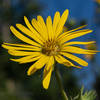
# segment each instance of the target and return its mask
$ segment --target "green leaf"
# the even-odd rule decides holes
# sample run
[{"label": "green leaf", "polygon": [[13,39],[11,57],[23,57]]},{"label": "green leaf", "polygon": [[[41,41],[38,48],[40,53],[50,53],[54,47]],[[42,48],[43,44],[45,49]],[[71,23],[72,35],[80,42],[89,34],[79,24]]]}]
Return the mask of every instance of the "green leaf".
[{"label": "green leaf", "polygon": [[88,91],[87,90],[84,94],[83,90],[84,92],[84,87],[83,85],[80,92],[75,98],[74,96],[73,100],[95,100],[96,96],[96,92],[94,90]]}]

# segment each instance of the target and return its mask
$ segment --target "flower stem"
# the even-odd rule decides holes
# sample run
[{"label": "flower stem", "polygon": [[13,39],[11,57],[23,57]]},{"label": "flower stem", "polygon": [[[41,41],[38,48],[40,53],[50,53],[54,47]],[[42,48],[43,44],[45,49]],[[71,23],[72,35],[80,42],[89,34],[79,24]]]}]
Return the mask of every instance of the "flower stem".
[{"label": "flower stem", "polygon": [[[68,100],[68,98],[66,92],[64,90],[61,79],[61,76],[58,70],[57,66],[55,66],[54,69],[57,82],[59,87],[64,100]],[[56,65],[56,64],[55,63],[55,65]]]}]

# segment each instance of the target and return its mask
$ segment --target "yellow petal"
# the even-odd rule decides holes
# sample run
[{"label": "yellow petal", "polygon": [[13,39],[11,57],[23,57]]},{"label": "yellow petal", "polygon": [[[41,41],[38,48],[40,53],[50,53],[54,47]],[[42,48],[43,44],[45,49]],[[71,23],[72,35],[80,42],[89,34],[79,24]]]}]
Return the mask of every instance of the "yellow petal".
[{"label": "yellow petal", "polygon": [[41,36],[42,34],[44,38],[46,41],[48,38],[47,28],[45,23],[42,17],[43,16],[37,16],[37,20],[40,27],[41,27],[42,32]]},{"label": "yellow petal", "polygon": [[39,60],[41,56],[37,56],[33,58],[31,58],[25,61],[21,61],[19,62],[20,64],[24,63],[28,63],[33,62]]},{"label": "yellow petal", "polygon": [[73,46],[66,46],[68,47],[63,47],[61,51],[73,53],[82,54],[97,54],[93,51],[95,50],[88,50],[77,47]]},{"label": "yellow petal", "polygon": [[38,56],[39,54],[40,56],[40,52],[31,52],[23,51],[13,50],[9,50],[8,53],[14,56],[24,56],[33,55],[33,54]]},{"label": "yellow petal", "polygon": [[56,61],[61,64],[63,64],[68,67],[74,66],[72,67],[82,68],[80,67],[75,65],[71,62],[63,57],[64,56],[58,55],[56,56],[55,57]]},{"label": "yellow petal", "polygon": [[37,60],[42,56],[40,55],[38,56],[34,54],[35,55],[31,55],[27,56],[17,59],[10,59],[10,60],[21,63],[25,63],[32,62]]},{"label": "yellow petal", "polygon": [[2,43],[2,47],[9,50],[24,50],[37,51],[41,51],[41,48],[35,47],[31,48],[27,47],[16,47],[3,44]]},{"label": "yellow petal", "polygon": [[[20,47],[29,48],[33,48],[36,47],[32,45],[20,44],[16,44],[8,43],[4,43],[2,44],[11,46]],[[39,48],[38,46],[37,48]]]},{"label": "yellow petal", "polygon": [[51,66],[50,70],[48,72],[44,72],[46,75],[44,79],[43,80],[43,87],[46,89],[48,89],[50,82],[52,72],[53,68],[52,67],[54,66]]},{"label": "yellow petal", "polygon": [[35,42],[23,35],[12,26],[10,28],[12,32],[16,37],[25,42],[29,44],[41,47],[38,43]]},{"label": "yellow petal", "polygon": [[41,40],[45,40],[45,38],[43,34],[44,34],[44,32],[42,28],[40,23],[34,18],[33,17],[32,21],[31,21],[33,26],[36,30],[41,36],[43,39]]},{"label": "yellow petal", "polygon": [[48,56],[44,55],[42,55],[41,59],[36,62],[35,65],[37,69],[40,69],[48,62],[49,58]]},{"label": "yellow petal", "polygon": [[55,36],[54,35],[53,29],[51,16],[48,16],[46,20],[47,29],[48,31],[49,39],[51,39]]},{"label": "yellow petal", "polygon": [[59,39],[64,38],[64,36],[68,34],[68,35],[72,33],[72,32],[83,28],[87,26],[88,25],[85,25],[81,26],[77,28],[70,30],[62,34],[57,38]]},{"label": "yellow petal", "polygon": [[52,55],[49,60],[44,69],[43,78],[43,87],[46,89],[48,89],[51,77],[52,69],[53,71],[54,59]]},{"label": "yellow petal", "polygon": [[41,40],[43,40],[43,39],[40,35],[32,26],[26,16],[24,16],[24,20],[27,26],[34,34],[34,36],[35,36]]},{"label": "yellow petal", "polygon": [[67,8],[63,13],[59,21],[58,26],[56,32],[56,37],[58,37],[61,33],[63,29],[65,23],[68,17],[69,12]]},{"label": "yellow petal", "polygon": [[57,11],[55,14],[53,22],[53,26],[54,34],[56,32],[57,28],[60,18],[60,13]]},{"label": "yellow petal", "polygon": [[[38,69],[37,69],[34,67],[31,71],[30,73],[32,74],[28,74],[28,73],[27,71],[27,75],[31,75],[35,73]],[[31,66],[30,66],[31,68],[34,64]]]},{"label": "yellow petal", "polygon": [[44,55],[42,55],[42,57],[29,68],[27,74],[29,75],[33,74],[31,73],[34,68],[37,69],[41,69],[48,61],[48,57]]},{"label": "yellow petal", "polygon": [[37,42],[41,44],[43,44],[42,40],[37,37],[34,33],[27,28],[21,24],[16,24],[16,27],[22,31],[22,32],[28,36],[29,36]]},{"label": "yellow petal", "polygon": [[68,53],[59,52],[61,53],[59,54],[65,55],[63,56],[67,57],[72,60],[83,66],[88,66],[88,63],[80,58]]},{"label": "yellow petal", "polygon": [[63,46],[67,46],[76,44],[85,45],[89,44],[96,43],[95,41],[84,42],[74,41],[72,42],[68,42],[63,45]]},{"label": "yellow petal", "polygon": [[60,40],[62,44],[63,43],[70,40],[84,35],[92,32],[92,30],[86,29],[83,30],[70,33],[72,34],[66,35],[65,36],[65,37],[60,39],[59,42]]}]

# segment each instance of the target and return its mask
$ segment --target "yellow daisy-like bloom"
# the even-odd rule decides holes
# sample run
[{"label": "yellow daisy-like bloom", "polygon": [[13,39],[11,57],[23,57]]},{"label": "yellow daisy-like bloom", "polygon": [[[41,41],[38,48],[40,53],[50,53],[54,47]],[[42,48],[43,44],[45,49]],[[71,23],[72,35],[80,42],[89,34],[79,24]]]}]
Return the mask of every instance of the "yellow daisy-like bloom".
[{"label": "yellow daisy-like bloom", "polygon": [[96,0],[97,3],[100,4],[100,0]]},{"label": "yellow daisy-like bloom", "polygon": [[3,43],[2,46],[6,49],[8,49],[8,53],[14,56],[21,56],[21,58],[17,59],[12,59],[10,60],[15,61],[21,63],[27,63],[36,61],[35,62],[28,70],[27,73],[29,76],[38,70],[44,67],[43,78],[43,86],[46,90],[47,89],[49,85],[52,72],[54,68],[54,65],[56,61],[61,64],[63,64],[69,67],[73,66],[74,67],[81,68],[81,67],[74,65],[71,61],[67,60],[70,59],[74,61],[83,66],[88,66],[88,63],[80,58],[79,58],[71,53],[82,54],[94,54],[97,52],[94,50],[87,50],[77,47],[76,47],[72,45],[78,44],[85,45],[89,44],[94,43],[94,41],[86,42],[82,42],[76,41],[70,42],[68,41],[92,32],[93,31],[88,29],[78,30],[80,29],[84,27],[84,26],[79,27],[75,29],[65,32],[63,32],[63,28],[66,21],[67,20],[69,11],[66,9],[62,15],[62,16],[59,15],[61,14],[57,11],[54,16],[53,23],[50,16],[48,16],[45,23],[42,17],[41,16],[37,16],[37,20],[33,18],[31,22],[31,25],[30,23],[26,17],[24,17],[24,21],[25,21],[27,27],[26,27],[21,24],[16,24],[16,27],[21,31],[19,32],[15,27],[11,26],[10,28],[12,33],[18,38],[28,44],[19,44]]}]

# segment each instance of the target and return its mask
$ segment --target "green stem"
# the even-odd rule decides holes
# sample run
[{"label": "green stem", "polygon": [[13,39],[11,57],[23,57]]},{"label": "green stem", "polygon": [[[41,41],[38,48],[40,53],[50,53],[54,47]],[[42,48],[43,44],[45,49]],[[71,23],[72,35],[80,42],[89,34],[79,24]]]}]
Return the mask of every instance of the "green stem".
[{"label": "green stem", "polygon": [[58,83],[61,93],[64,99],[64,100],[68,100],[68,98],[66,92],[64,90],[61,79],[61,76],[55,63],[55,68],[54,68],[56,79]]}]

